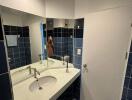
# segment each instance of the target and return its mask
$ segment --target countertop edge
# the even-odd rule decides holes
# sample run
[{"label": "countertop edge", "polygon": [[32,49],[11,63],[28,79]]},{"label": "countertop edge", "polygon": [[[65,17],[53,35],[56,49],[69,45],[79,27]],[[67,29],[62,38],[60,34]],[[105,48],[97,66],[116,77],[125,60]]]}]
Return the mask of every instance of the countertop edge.
[{"label": "countertop edge", "polygon": [[81,73],[80,70],[70,81],[66,83],[64,87],[59,90],[59,91],[54,94],[54,96],[53,96],[48,100],[56,100],[68,87],[78,78]]}]

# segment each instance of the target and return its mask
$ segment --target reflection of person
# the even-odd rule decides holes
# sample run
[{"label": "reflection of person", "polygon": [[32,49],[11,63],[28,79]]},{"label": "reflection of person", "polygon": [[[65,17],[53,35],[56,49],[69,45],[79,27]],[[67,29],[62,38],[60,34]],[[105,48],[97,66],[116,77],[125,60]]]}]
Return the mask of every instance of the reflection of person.
[{"label": "reflection of person", "polygon": [[47,42],[48,55],[48,57],[52,57],[53,55],[53,51],[54,49],[52,36],[49,36]]}]

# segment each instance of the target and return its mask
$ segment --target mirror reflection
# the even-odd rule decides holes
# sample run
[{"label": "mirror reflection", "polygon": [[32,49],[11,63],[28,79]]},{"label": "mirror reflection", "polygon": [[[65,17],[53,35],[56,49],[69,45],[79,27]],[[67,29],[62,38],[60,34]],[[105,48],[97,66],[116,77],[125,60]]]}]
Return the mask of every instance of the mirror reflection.
[{"label": "mirror reflection", "polygon": [[[49,57],[48,62],[48,67],[50,67],[53,63],[53,61],[62,61],[60,62],[64,65],[66,65],[66,61],[67,62],[71,64],[73,63],[73,42],[74,30],[74,26],[75,20],[73,19],[61,19],[47,18],[46,22],[47,26],[47,47],[48,59]],[[56,66],[56,67],[60,67],[58,66],[60,65]]]},{"label": "mirror reflection", "polygon": [[[74,39],[78,36],[80,37],[80,30],[78,33],[78,31],[80,27],[81,26],[79,21],[75,19],[69,19],[45,18],[16,10],[4,7],[1,7],[1,14],[3,22],[4,29],[4,33],[6,42],[7,51],[9,64],[12,82],[14,86],[15,85],[33,76],[35,78],[42,72],[48,69],[59,68],[66,68],[66,72],[69,72],[69,68],[72,68],[79,64],[77,63],[76,62],[79,57],[80,59],[81,51],[80,47],[74,47],[78,39]],[[78,53],[75,52],[77,51]],[[77,54],[78,56],[75,55]]]},{"label": "mirror reflection", "polygon": [[[80,80],[80,70],[76,68],[82,67],[81,66],[82,49],[83,29],[83,19],[65,19],[49,18],[45,18],[16,10],[4,7],[0,7],[0,9],[2,20],[4,36],[4,42],[5,44],[8,61],[8,65],[10,72],[11,78],[11,82],[13,85],[13,92],[15,100],[19,100],[20,96],[21,94],[22,99],[26,98],[31,99],[33,99],[35,95],[38,98],[34,93],[41,93],[37,95],[40,96],[40,94],[48,98],[45,100],[49,100],[49,98],[55,100],[63,100],[59,95],[55,97],[55,96],[49,94],[56,93],[61,93],[60,90],[65,88],[65,91],[69,86],[74,81],[76,82],[75,79]],[[45,90],[50,92],[49,93],[48,95],[46,92],[45,94]],[[26,95],[22,93],[26,91]]]},{"label": "mirror reflection", "polygon": [[46,48],[44,49],[41,48],[46,46],[46,34],[45,29],[46,27],[45,22],[46,24],[46,19],[42,17],[30,14],[12,9],[4,7],[1,7],[1,14],[3,22],[5,37],[7,48],[8,57],[10,70],[11,74],[12,81],[13,85],[23,80],[24,80],[33,75],[33,70],[32,72],[31,68],[35,68],[39,71],[41,71],[46,68],[47,64],[45,59],[47,58],[46,55]]}]

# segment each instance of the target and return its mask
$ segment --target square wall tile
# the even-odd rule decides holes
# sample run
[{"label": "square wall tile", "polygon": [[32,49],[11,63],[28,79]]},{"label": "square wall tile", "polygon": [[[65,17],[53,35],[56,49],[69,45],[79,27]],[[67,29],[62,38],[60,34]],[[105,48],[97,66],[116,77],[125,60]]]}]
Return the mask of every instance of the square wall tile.
[{"label": "square wall tile", "polygon": [[127,99],[125,100],[132,100],[132,90],[128,90]]},{"label": "square wall tile", "polygon": [[131,77],[132,69],[132,65],[129,65],[128,63],[126,73],[126,77]]},{"label": "square wall tile", "polygon": [[82,48],[83,42],[83,38],[76,38],[74,42],[75,42],[75,47],[78,48],[78,47]]},{"label": "square wall tile", "polygon": [[130,87],[129,86],[130,78],[126,77],[125,76],[124,86],[125,88],[129,88],[127,87],[132,88]]},{"label": "square wall tile", "polygon": [[23,37],[29,37],[29,28],[30,27],[27,26],[23,27]]},{"label": "square wall tile", "polygon": [[11,32],[9,31],[5,31],[5,35],[11,35]]},{"label": "square wall tile", "polygon": [[75,32],[74,37],[77,38],[83,38],[83,29],[75,29]]},{"label": "square wall tile", "polygon": [[10,26],[11,28],[11,32],[17,32],[18,30],[17,26]]},{"label": "square wall tile", "polygon": [[9,32],[11,31],[11,27],[8,25],[4,25],[4,31]]},{"label": "square wall tile", "polygon": [[76,19],[75,22],[75,28],[78,28],[79,25],[79,28],[84,28],[84,18],[78,18],[80,19]]},{"label": "square wall tile", "polygon": [[75,68],[81,69],[81,65],[75,64],[74,63]]},{"label": "square wall tile", "polygon": [[123,88],[122,99],[124,99],[125,100],[127,96],[127,90],[128,92],[127,88]]},{"label": "square wall tile", "polygon": [[81,65],[82,63],[82,57],[80,56],[73,56],[73,63],[77,65]]},{"label": "square wall tile", "polygon": [[11,89],[10,81],[8,73],[6,74],[0,75],[0,100],[12,100],[12,96]]},{"label": "square wall tile", "polygon": [[7,63],[6,59],[6,55],[5,50],[4,42],[0,42],[0,74],[5,73],[8,71]]},{"label": "square wall tile", "polygon": [[128,64],[131,65],[132,65],[132,53],[129,53]]},{"label": "square wall tile", "polygon": [[[129,78],[127,79],[125,78],[125,82],[124,85],[125,85],[126,82],[126,86],[129,85],[129,88],[132,89],[132,78],[130,78],[130,81],[128,80]],[[129,83],[127,83],[129,81]],[[125,86],[124,87],[125,87]]]}]

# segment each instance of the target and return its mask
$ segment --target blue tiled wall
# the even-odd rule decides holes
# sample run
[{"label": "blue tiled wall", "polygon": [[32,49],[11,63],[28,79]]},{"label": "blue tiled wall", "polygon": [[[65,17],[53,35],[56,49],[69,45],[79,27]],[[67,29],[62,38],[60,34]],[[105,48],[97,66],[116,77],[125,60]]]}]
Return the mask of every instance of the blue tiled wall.
[{"label": "blue tiled wall", "polygon": [[54,55],[60,57],[64,56],[65,55],[69,55],[70,57],[70,62],[72,62],[73,58],[73,32],[74,32],[72,28],[68,28],[58,27],[60,28],[55,28],[52,30],[48,30],[48,36],[52,36],[53,37],[54,49]]},{"label": "blue tiled wall", "polygon": [[80,49],[82,52],[83,43],[83,38],[74,38],[74,53],[73,58],[74,56],[73,60],[74,59],[73,63],[76,67],[80,69],[82,64],[82,53],[81,51],[81,55],[79,55],[77,54],[77,50]]},{"label": "blue tiled wall", "polygon": [[132,100],[132,42],[131,45],[130,49],[128,62],[127,67],[125,78],[124,83],[123,91],[122,96],[122,100]]},{"label": "blue tiled wall", "polygon": [[18,35],[21,37],[18,37],[18,42],[17,46],[9,47],[7,45],[8,55],[10,59],[11,57],[11,60],[9,64],[10,65],[10,69],[12,69],[20,67],[31,63],[31,57],[30,42],[29,32],[29,28],[28,26],[24,27],[16,26],[4,25],[5,36],[6,35]]},{"label": "blue tiled wall", "polygon": [[[75,20],[76,24],[75,22],[74,36],[74,43],[73,41],[74,45],[73,52],[74,50],[73,55],[73,63],[75,67],[81,69],[82,63],[82,54],[83,42],[83,38],[84,24],[84,19],[83,18],[81,19],[77,19]],[[77,99],[75,100],[80,100],[80,86],[81,76],[79,76],[79,78],[74,82],[77,84],[74,84],[74,89],[73,87],[74,91],[73,98]],[[79,56],[77,53],[77,49],[81,49],[81,53]]]},{"label": "blue tiled wall", "polygon": [[[69,47],[68,52],[70,52],[72,54],[73,58],[73,63],[75,67],[81,69],[82,61],[82,52],[81,53],[79,56],[77,53],[77,49],[81,49],[81,51],[82,51],[83,43],[83,31],[84,19],[77,19],[76,21],[75,28],[73,32],[74,32],[74,34],[73,38],[68,38],[68,45]],[[80,86],[81,76],[79,76],[73,84],[56,100],[75,100],[73,99],[77,100],[80,100]],[[74,42],[74,47],[73,45]],[[79,25],[79,29],[78,27]],[[70,47],[71,45],[71,49]]]},{"label": "blue tiled wall", "polygon": [[[77,68],[81,69],[82,61],[82,56],[83,40],[83,31],[84,23],[84,19],[76,19],[75,28],[73,29],[60,28],[56,28],[53,30],[48,30],[48,36],[50,36],[54,37],[55,54],[58,55],[62,56],[63,54],[67,54],[71,56],[71,61],[74,65]],[[79,76],[73,84],[56,100],[80,100],[80,86],[81,76]],[[77,53],[77,49],[81,49],[81,53],[79,56]],[[72,39],[71,37],[72,34]]]},{"label": "blue tiled wall", "polygon": [[[73,59],[73,63],[75,67],[81,69],[82,61],[82,55],[83,41],[83,34],[84,28],[83,30],[84,24],[84,19],[76,19],[75,27],[74,32],[74,48]],[[81,50],[81,54],[79,55],[77,54],[77,50],[80,49]]]},{"label": "blue tiled wall", "polygon": [[6,55],[5,48],[5,44],[3,36],[4,38],[4,32],[3,34],[2,28],[1,17],[0,19],[0,100],[13,100],[12,91],[12,87],[10,79],[10,76],[8,68]]},{"label": "blue tiled wall", "polygon": [[18,37],[18,46],[16,47],[8,47],[8,55],[11,59],[10,63],[8,64],[10,64],[10,68],[12,69],[20,67],[31,63],[31,56],[30,47],[30,43],[29,38],[20,37],[19,39]]}]

